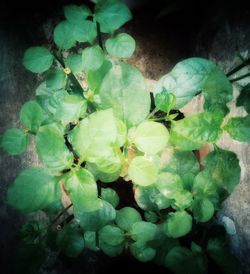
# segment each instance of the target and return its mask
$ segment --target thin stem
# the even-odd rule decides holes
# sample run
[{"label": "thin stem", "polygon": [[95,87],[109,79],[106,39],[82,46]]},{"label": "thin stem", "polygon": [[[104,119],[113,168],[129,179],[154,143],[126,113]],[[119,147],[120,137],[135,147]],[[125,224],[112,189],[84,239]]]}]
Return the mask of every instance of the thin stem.
[{"label": "thin stem", "polygon": [[146,119],[149,119],[154,116],[154,114],[159,110],[156,108],[155,107],[151,113],[150,112]]},{"label": "thin stem", "polygon": [[250,58],[248,59],[247,59],[239,65],[234,68],[227,73],[226,76],[228,77],[232,75],[240,70],[246,66],[250,64]]},{"label": "thin stem", "polygon": [[97,33],[99,46],[103,49],[104,49],[102,40],[100,28],[100,24],[97,22],[96,21]]},{"label": "thin stem", "polygon": [[53,219],[49,226],[50,227],[56,223],[60,217],[66,213],[69,208],[73,206],[72,202],[70,205],[69,205],[60,212],[55,218],[56,219]]},{"label": "thin stem", "polygon": [[[79,82],[73,73],[72,72],[68,75],[69,77],[69,78],[72,83],[76,88],[77,93],[78,93],[82,96],[84,97],[84,93],[83,95],[84,90]],[[54,54],[55,58],[60,64],[64,69],[66,67],[64,62],[61,57],[59,57],[55,52]]]},{"label": "thin stem", "polygon": [[230,80],[231,83],[241,80],[250,76],[250,73],[246,73],[248,74],[245,74],[236,78]]}]

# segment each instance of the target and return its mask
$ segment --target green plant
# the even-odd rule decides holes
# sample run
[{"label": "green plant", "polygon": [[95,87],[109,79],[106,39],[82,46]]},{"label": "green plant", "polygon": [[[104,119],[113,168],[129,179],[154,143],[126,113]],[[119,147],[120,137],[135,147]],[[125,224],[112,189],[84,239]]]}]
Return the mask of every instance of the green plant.
[{"label": "green plant", "polygon": [[[225,273],[234,273],[235,258],[229,253],[224,237],[211,232],[215,226],[214,215],[221,203],[234,189],[240,179],[239,161],[235,153],[221,149],[216,144],[224,130],[234,139],[240,141],[250,141],[250,116],[227,118],[229,111],[227,104],[232,100],[232,84],[226,75],[213,62],[200,58],[190,58],[180,62],[158,82],[153,103],[142,75],[137,69],[123,60],[132,56],[135,49],[135,40],[128,34],[115,32],[133,16],[122,1],[106,0],[98,2],[93,13],[88,7],[71,5],[64,8],[65,20],[59,23],[54,29],[54,40],[57,48],[31,47],[24,53],[23,65],[34,74],[46,72],[45,79],[36,90],[36,98],[24,104],[20,112],[21,129],[8,129],[1,138],[1,147],[11,155],[18,155],[25,151],[31,138],[35,138],[36,149],[44,168],[34,167],[22,171],[8,190],[7,201],[10,205],[33,218],[23,226],[20,234],[23,242],[20,250],[21,262],[25,264],[25,273],[33,273],[48,254],[48,250],[58,250],[71,257],[79,255],[85,247],[96,252],[100,250],[111,257],[116,256],[127,250],[142,263],[151,260],[167,267],[175,273],[207,273],[209,260],[214,260]],[[205,99],[204,112],[183,118],[179,110],[201,91]],[[129,185],[133,191],[135,202],[131,199],[131,206],[124,206],[118,190],[124,184]],[[205,157],[202,166],[194,152],[207,143],[213,144],[214,150]],[[236,103],[249,111],[249,86],[245,86]],[[38,221],[35,214],[38,210],[46,213],[46,217]],[[27,259],[31,254],[37,258],[31,261]],[[151,102],[156,106],[150,113]],[[84,83],[79,80],[84,76]]]}]

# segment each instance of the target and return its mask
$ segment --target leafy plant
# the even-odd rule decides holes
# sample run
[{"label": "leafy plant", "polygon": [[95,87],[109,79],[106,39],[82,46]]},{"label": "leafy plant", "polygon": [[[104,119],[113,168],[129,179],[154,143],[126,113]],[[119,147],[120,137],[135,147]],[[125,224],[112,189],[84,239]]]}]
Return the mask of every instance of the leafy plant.
[{"label": "leafy plant", "polygon": [[[209,237],[209,232],[215,223],[215,215],[221,204],[232,192],[241,179],[239,161],[235,153],[221,149],[216,144],[224,130],[235,140],[250,142],[250,116],[227,118],[229,110],[227,105],[232,99],[232,84],[226,75],[213,62],[200,58],[190,58],[180,62],[158,81],[153,103],[143,76],[139,70],[126,62],[126,58],[131,57],[135,49],[135,41],[128,33],[117,33],[118,29],[133,17],[124,2],[113,0],[104,0],[97,3],[93,12],[86,6],[69,5],[64,8],[65,19],[54,28],[54,42],[58,48],[33,47],[26,50],[23,60],[24,67],[34,73],[45,73],[43,81],[36,90],[36,97],[22,106],[20,113],[21,129],[15,128],[6,130],[1,140],[1,147],[12,156],[25,152],[31,138],[35,139],[37,153],[44,166],[29,168],[20,173],[8,191],[6,202],[23,213],[30,214],[34,219],[23,226],[21,235],[23,242],[21,248],[22,254],[38,256],[34,261],[28,261],[29,269],[25,273],[33,273],[45,258],[49,249],[60,251],[71,258],[79,255],[84,248],[103,252],[112,257],[128,251],[141,262],[152,261],[165,266],[175,273],[207,273],[211,259],[228,274],[236,269],[229,266],[234,262],[221,235]],[[205,98],[204,111],[184,118],[179,110],[201,92]],[[205,158],[202,166],[194,151],[209,143],[215,148]],[[249,85],[243,89],[237,101],[237,106],[244,106],[249,113]],[[124,184],[131,189],[124,196],[134,196],[130,206],[124,206],[124,197],[118,192]],[[35,214],[41,210],[48,216],[42,221],[36,221]],[[150,113],[150,103],[156,104]]]}]

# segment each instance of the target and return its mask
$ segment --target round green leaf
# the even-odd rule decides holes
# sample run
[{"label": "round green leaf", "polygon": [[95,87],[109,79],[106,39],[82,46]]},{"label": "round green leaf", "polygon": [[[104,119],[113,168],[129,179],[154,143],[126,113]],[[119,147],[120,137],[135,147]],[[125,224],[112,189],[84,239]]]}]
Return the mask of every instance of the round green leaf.
[{"label": "round green leaf", "polygon": [[82,55],[80,54],[73,54],[69,55],[65,61],[66,66],[70,68],[73,73],[77,73],[81,72],[83,68],[82,59]]},{"label": "round green leaf", "polygon": [[244,117],[236,117],[230,118],[228,122],[223,128],[226,132],[227,131],[232,139],[242,142],[250,142],[250,115],[248,115]]},{"label": "round green leaf", "polygon": [[73,156],[71,152],[70,152],[65,144],[64,138],[62,134],[57,128],[52,125],[41,126],[37,134],[36,143],[36,147],[40,160],[52,171],[56,173],[57,172],[70,168],[73,162]]},{"label": "round green leaf", "polygon": [[143,186],[147,186],[155,183],[157,180],[158,173],[158,169],[156,165],[151,161],[141,156],[138,156],[134,158],[130,164],[128,171],[128,174],[131,180],[137,185]]},{"label": "round green leaf", "polygon": [[84,20],[79,24],[72,25],[72,30],[73,34],[72,34],[76,41],[81,42],[87,42],[93,44],[97,36],[97,32],[96,25],[94,22],[88,20]]},{"label": "round green leaf", "polygon": [[97,186],[94,178],[92,174],[87,170],[83,168],[79,168],[81,169],[75,171],[71,171],[66,177],[64,183],[66,190],[68,191],[75,210],[80,211],[90,211],[97,210],[99,207],[99,202],[98,197]]},{"label": "round green leaf", "polygon": [[181,177],[176,174],[170,173],[164,172],[166,173],[161,173],[158,177],[156,185],[157,188],[166,198],[171,199],[175,198],[176,193],[177,193],[183,190],[183,187]]},{"label": "round green leaf", "polygon": [[76,42],[72,25],[67,21],[62,21],[55,27],[54,32],[54,41],[60,50],[61,49],[66,50],[74,46]]},{"label": "round green leaf", "polygon": [[115,226],[111,225],[105,225],[99,232],[99,239],[106,244],[110,245],[111,246],[116,246],[122,244],[125,238],[124,232],[119,228]]},{"label": "round green leaf", "polygon": [[27,101],[22,107],[20,113],[20,120],[22,124],[25,128],[29,130],[33,133],[35,133],[38,131],[39,127],[44,119],[45,117],[44,111],[36,101]]},{"label": "round green leaf", "polygon": [[49,69],[53,63],[54,57],[50,52],[49,50],[43,47],[31,47],[25,51],[23,60],[23,64],[25,67],[27,69],[34,73],[41,73]]},{"label": "round green leaf", "polygon": [[101,31],[107,33],[112,32],[118,29],[124,24],[128,21],[132,19],[132,16],[130,11],[127,6],[123,2],[114,0],[109,0],[105,1],[99,1],[95,9],[95,19],[99,22],[101,27]]},{"label": "round green leaf", "polygon": [[192,209],[194,217],[195,218],[197,222],[206,222],[210,220],[213,216],[215,211],[213,203],[208,199],[204,198],[205,199],[195,199],[192,204]]},{"label": "round green leaf", "polygon": [[96,232],[92,231],[87,231],[84,233],[84,237],[85,247],[86,247],[91,250],[93,251],[97,251],[100,249],[97,246],[97,241]]},{"label": "round green leaf", "polygon": [[32,213],[42,209],[46,207],[54,201],[56,192],[56,186],[57,180],[46,172],[44,169],[38,168],[29,168],[20,173],[15,180],[13,184],[9,188],[7,196],[7,200],[10,205],[24,213]]},{"label": "round green leaf", "polygon": [[167,128],[166,130],[165,126],[159,123],[150,121],[146,121],[142,123],[141,123],[136,130],[134,142],[138,149],[148,154],[156,154],[159,152],[163,151],[167,144],[169,138],[169,134]]},{"label": "round green leaf", "polygon": [[18,155],[23,153],[27,148],[29,140],[28,139],[28,135],[21,130],[17,128],[12,128],[6,130],[1,139],[1,147],[10,155]]},{"label": "round green leaf", "polygon": [[187,234],[191,231],[192,227],[192,217],[188,213],[184,211],[179,211],[181,212],[170,213],[168,218],[166,222],[164,224],[164,228],[163,228],[165,233],[168,237],[177,238],[181,237]]},{"label": "round green leaf", "polygon": [[118,226],[122,229],[126,231],[129,231],[134,223],[138,222],[142,220],[141,216],[139,212],[133,208],[129,207],[125,207],[117,211],[116,215],[116,219],[115,221]]},{"label": "round green leaf", "polygon": [[83,251],[84,247],[84,238],[78,227],[76,225],[68,224],[67,225],[63,227],[63,229],[58,232],[57,238],[56,240],[57,244],[61,250],[66,256],[71,257],[76,257]]},{"label": "round green leaf", "polygon": [[164,88],[163,89],[163,90],[155,95],[155,105],[157,109],[162,111],[166,113],[167,113],[172,109],[173,109],[175,105],[176,99],[174,94],[170,93]]},{"label": "round green leaf", "polygon": [[111,257],[115,257],[121,254],[124,248],[124,244],[122,244],[114,246],[108,244],[103,242],[100,242],[100,247],[103,252],[107,255]]},{"label": "round green leaf", "polygon": [[119,197],[116,191],[111,188],[102,188],[101,191],[101,195],[102,199],[108,202],[109,203],[115,208],[118,206],[119,202]]},{"label": "round green leaf", "polygon": [[100,46],[96,45],[97,46],[88,47],[83,50],[82,55],[83,65],[83,69],[86,71],[91,70],[95,70],[99,69],[102,65],[104,61],[104,55],[102,50]]},{"label": "round green leaf", "polygon": [[127,58],[131,57],[135,50],[135,45],[136,47],[135,41],[131,35],[125,33],[121,33],[116,36],[112,38],[107,39],[105,43],[105,46],[109,54],[115,57],[123,58]]},{"label": "round green leaf", "polygon": [[108,71],[104,77],[100,86],[100,93],[101,105],[104,109],[112,107],[115,115],[125,123],[128,128],[135,126],[141,122],[146,118],[149,113],[150,107],[150,95],[143,76],[140,71],[128,64],[120,62],[116,62]]},{"label": "round green leaf", "polygon": [[48,75],[46,80],[46,84],[47,88],[51,89],[55,89],[57,90],[62,88],[65,87],[66,83],[66,75],[63,71],[58,69],[53,69],[55,70],[50,71]]},{"label": "round green leaf", "polygon": [[131,232],[131,236],[133,240],[143,242],[145,243],[154,239],[155,236],[157,231],[157,227],[155,224],[148,222],[140,221],[133,224],[130,231]]},{"label": "round green leaf", "polygon": [[71,23],[75,24],[79,24],[89,16],[91,15],[91,11],[90,10],[87,6],[83,5],[78,6],[73,4],[72,4],[64,7],[64,14],[67,20]]},{"label": "round green leaf", "polygon": [[181,191],[176,193],[174,197],[174,203],[173,201],[172,205],[175,209],[182,210],[183,210],[190,207],[192,203],[193,199],[193,195],[189,191],[183,190]]},{"label": "round green leaf", "polygon": [[152,185],[145,187],[137,186],[135,189],[135,199],[139,207],[143,209],[144,210],[159,210],[168,208],[170,205],[170,201],[172,201],[168,199],[154,186],[156,185]]},{"label": "round green leaf", "polygon": [[135,258],[141,262],[146,262],[150,261],[154,258],[156,254],[156,250],[146,245],[144,244],[146,243],[136,242],[130,245],[130,251]]}]

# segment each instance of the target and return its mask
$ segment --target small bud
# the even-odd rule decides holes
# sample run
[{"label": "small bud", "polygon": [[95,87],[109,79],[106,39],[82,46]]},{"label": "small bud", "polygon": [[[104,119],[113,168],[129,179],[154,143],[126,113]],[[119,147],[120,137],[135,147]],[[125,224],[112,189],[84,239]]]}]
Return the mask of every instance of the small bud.
[{"label": "small bud", "polygon": [[67,67],[65,68],[64,69],[64,73],[68,75],[69,74],[71,73],[71,69]]}]

